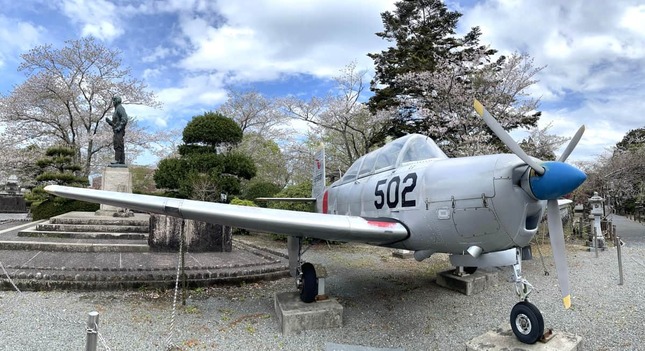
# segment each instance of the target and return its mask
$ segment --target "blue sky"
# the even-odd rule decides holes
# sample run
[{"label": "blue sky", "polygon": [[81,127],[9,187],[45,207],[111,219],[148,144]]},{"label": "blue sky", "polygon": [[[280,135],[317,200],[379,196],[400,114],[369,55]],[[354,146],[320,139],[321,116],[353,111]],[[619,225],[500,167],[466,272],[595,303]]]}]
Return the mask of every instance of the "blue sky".
[{"label": "blue sky", "polygon": [[[330,86],[330,78],[352,61],[371,72],[374,64],[365,54],[383,50],[388,44],[373,34],[383,29],[379,13],[395,8],[393,0],[238,0],[234,1],[194,0],[32,0],[14,1],[0,0],[0,93],[7,94],[25,79],[23,73],[17,71],[21,54],[36,45],[45,44],[61,47],[66,40],[92,35],[123,52],[122,59],[136,77],[145,81],[165,105],[159,110],[127,105],[128,113],[153,128],[183,127],[192,116],[215,108],[225,100],[227,86],[257,90],[271,97],[288,95],[323,95]],[[582,123],[588,130],[570,160],[591,160],[621,139],[628,130],[645,126],[645,120],[642,116],[645,75],[645,6],[637,1],[544,0],[539,2],[513,0],[451,1],[446,4],[464,14],[458,25],[462,33],[474,26],[481,26],[483,42],[504,53],[520,50],[529,53],[535,60],[535,66],[548,66],[538,75],[539,82],[530,89],[533,96],[541,97],[541,127],[552,121],[551,133],[571,137]],[[517,140],[524,135],[519,132],[513,132]]]}]

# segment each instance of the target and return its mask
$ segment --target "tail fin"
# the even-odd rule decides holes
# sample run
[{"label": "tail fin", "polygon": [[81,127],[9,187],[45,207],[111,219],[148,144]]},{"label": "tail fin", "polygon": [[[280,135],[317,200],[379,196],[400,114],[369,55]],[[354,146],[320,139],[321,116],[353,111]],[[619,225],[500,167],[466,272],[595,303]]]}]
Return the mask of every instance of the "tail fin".
[{"label": "tail fin", "polygon": [[326,186],[325,165],[325,155],[324,146],[325,145],[321,144],[320,149],[316,152],[314,157],[312,187],[312,197],[318,199],[322,197]]}]

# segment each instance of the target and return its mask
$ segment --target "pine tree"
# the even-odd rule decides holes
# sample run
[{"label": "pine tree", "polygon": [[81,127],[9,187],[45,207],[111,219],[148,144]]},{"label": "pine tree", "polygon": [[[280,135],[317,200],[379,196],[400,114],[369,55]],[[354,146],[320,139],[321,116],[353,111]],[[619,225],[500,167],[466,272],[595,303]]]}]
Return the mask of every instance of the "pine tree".
[{"label": "pine tree", "polygon": [[221,192],[229,195],[240,194],[241,190],[241,180],[254,178],[256,172],[256,168],[251,158],[238,152],[231,151],[242,139],[242,130],[233,120],[218,113],[208,112],[200,116],[196,116],[188,123],[183,132],[183,138],[184,144],[179,146],[180,158],[167,158],[160,161],[154,179],[157,187],[168,189],[170,194],[181,198],[189,198],[206,201],[219,201]]},{"label": "pine tree", "polygon": [[448,156],[463,156],[507,151],[480,118],[476,117],[472,107],[473,99],[478,98],[507,130],[522,127],[535,127],[540,114],[535,112],[539,100],[527,97],[526,88],[535,83],[534,77],[543,67],[533,68],[533,60],[526,54],[514,53],[508,56],[494,57],[497,51],[480,43],[481,30],[474,26],[464,37],[456,36],[455,30],[461,14],[455,11],[449,11],[444,3],[438,0],[398,1],[394,13],[386,12],[382,15],[385,30],[376,35],[396,44],[386,50],[369,56],[374,59],[376,75],[370,86],[375,93],[368,102],[372,113],[380,111],[389,113],[391,117],[389,127],[383,135],[397,137],[410,133],[421,133],[432,137]]},{"label": "pine tree", "polygon": [[376,35],[394,44],[386,50],[376,53],[367,54],[374,60],[375,68],[375,76],[371,83],[371,89],[376,94],[369,99],[369,105],[372,112],[379,110],[385,110],[398,105],[397,97],[401,95],[413,95],[421,93],[418,89],[402,86],[397,83],[397,77],[403,74],[414,72],[435,71],[437,64],[437,58],[455,55],[454,50],[468,46],[477,45],[480,34],[479,28],[475,27],[463,38],[455,37],[455,30],[461,14],[455,11],[449,11],[444,3],[439,0],[418,0],[396,2],[396,9],[392,12],[385,12],[381,14],[384,30]]},{"label": "pine tree", "polygon": [[89,183],[86,177],[77,175],[81,170],[81,166],[74,162],[75,150],[65,147],[51,147],[46,150],[45,157],[36,162],[39,169],[36,176],[37,186],[32,189],[29,193],[25,194],[25,198],[32,208],[37,207],[46,200],[54,198],[61,203],[71,201],[66,199],[54,197],[43,190],[45,186],[51,184],[71,186],[85,186]]}]

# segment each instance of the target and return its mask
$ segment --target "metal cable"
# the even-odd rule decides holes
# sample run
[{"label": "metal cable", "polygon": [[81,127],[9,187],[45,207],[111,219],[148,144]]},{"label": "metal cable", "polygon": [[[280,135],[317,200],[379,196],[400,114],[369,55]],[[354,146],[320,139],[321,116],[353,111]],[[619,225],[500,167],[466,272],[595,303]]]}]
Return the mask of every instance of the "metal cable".
[{"label": "metal cable", "polygon": [[544,269],[544,274],[545,276],[549,276],[549,273],[546,267],[544,260],[543,254],[542,254],[540,246],[544,243],[544,240],[546,235],[545,231],[542,231],[542,238],[541,242],[538,242],[536,246],[537,246],[541,261],[543,269]]},{"label": "metal cable", "polygon": [[176,276],[172,307],[171,318],[168,335],[166,341],[166,345],[168,350],[172,349],[174,346],[172,339],[174,331],[174,324],[176,312],[176,305],[179,287],[179,282],[181,263],[181,255],[183,248],[183,222],[181,228],[182,233],[180,241]]}]

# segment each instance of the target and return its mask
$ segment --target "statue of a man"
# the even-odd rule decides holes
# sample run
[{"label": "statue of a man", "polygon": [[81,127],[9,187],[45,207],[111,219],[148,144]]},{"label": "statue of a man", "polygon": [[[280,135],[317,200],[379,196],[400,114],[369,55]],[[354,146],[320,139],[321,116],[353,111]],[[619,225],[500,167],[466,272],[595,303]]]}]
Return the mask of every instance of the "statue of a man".
[{"label": "statue of a man", "polygon": [[124,139],[126,126],[128,121],[128,117],[124,107],[121,104],[122,101],[120,97],[114,95],[112,102],[115,109],[112,115],[112,119],[106,117],[106,122],[113,128],[113,142],[115,153],[115,161],[111,164],[125,164]]}]

